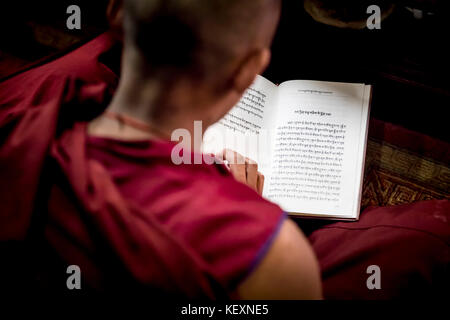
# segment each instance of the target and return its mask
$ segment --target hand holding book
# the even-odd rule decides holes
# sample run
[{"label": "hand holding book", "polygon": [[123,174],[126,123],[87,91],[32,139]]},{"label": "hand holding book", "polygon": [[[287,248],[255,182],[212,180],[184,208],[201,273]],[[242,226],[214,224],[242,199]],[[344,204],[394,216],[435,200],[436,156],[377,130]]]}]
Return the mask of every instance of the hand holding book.
[{"label": "hand holding book", "polygon": [[262,195],[278,204],[287,212],[293,215],[305,215],[323,218],[348,219],[358,219],[359,213],[368,125],[371,87],[364,84],[315,81],[288,81],[277,86],[263,77],[257,77],[252,87],[248,89],[240,101],[223,119],[205,132],[204,150],[215,153],[225,148],[231,149],[258,162],[259,168],[266,178],[266,187]]},{"label": "hand holding book", "polygon": [[258,171],[258,165],[255,161],[236,152],[229,149],[225,149],[216,156],[219,160],[224,162],[232,173],[236,180],[247,185],[253,189],[261,195],[263,194],[264,184],[264,175]]}]

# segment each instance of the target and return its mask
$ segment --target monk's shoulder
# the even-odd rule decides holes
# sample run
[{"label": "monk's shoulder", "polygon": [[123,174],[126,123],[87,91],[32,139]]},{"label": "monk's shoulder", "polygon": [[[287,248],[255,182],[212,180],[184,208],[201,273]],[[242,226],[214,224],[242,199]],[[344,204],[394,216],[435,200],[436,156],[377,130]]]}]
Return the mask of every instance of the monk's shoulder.
[{"label": "monk's shoulder", "polygon": [[197,174],[192,181],[184,181],[178,191],[169,196],[176,201],[171,203],[174,211],[166,210],[160,212],[160,220],[172,234],[199,256],[212,271],[216,279],[230,290],[236,289],[236,285],[243,281],[261,261],[286,218],[285,214],[280,207],[266,200],[249,187],[237,181],[230,175],[198,168],[194,170]]}]

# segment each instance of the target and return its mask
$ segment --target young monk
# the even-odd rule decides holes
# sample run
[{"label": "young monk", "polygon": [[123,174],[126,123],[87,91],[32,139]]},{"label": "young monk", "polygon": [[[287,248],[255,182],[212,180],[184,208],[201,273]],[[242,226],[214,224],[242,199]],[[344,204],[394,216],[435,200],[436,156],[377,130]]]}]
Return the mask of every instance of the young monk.
[{"label": "young monk", "polygon": [[[274,272],[260,272],[276,246],[275,236],[268,240],[261,252],[247,281],[229,280],[242,278],[241,270],[246,269],[261,241],[270,230],[271,221],[265,222],[268,203],[252,198],[233,183],[230,187],[223,182],[218,189],[205,188],[202,184],[213,186],[202,170],[182,171],[178,167],[163,171],[154,169],[172,165],[166,153],[147,152],[150,141],[163,140],[166,133],[136,117],[123,117],[129,113],[108,112],[90,124],[92,136],[88,138],[86,123],[104,112],[117,86],[120,49],[110,31],[64,57],[0,83],[0,237],[2,288],[8,292],[8,283],[21,292],[37,282],[39,290],[46,287],[66,290],[67,264],[78,264],[82,271],[83,289],[119,290],[128,288],[149,290],[160,296],[162,292],[179,293],[185,296],[232,297],[247,297],[236,289],[231,291],[224,283],[236,288],[245,288],[258,273],[265,288],[276,281],[280,265],[273,264]],[[415,204],[393,207],[370,208],[362,213],[359,222],[331,224],[314,232],[309,238],[322,270],[323,294],[328,299],[384,299],[404,297],[442,298],[448,295],[450,252],[450,201],[426,201]],[[258,179],[256,166],[231,166],[236,179],[260,191],[262,179]],[[121,0],[111,0],[108,12],[121,35]],[[208,207],[206,212],[195,209],[193,214],[178,215],[180,203],[189,203],[201,200],[195,208]],[[297,244],[290,250],[294,257],[306,247]],[[132,132],[144,138],[127,138],[117,133]],[[379,283],[370,273],[377,268],[381,273]],[[135,176],[154,168],[150,177],[143,174],[140,181]],[[192,192],[188,182],[196,182],[199,188]],[[226,218],[220,208],[236,214]],[[248,214],[249,210],[263,212],[262,216]],[[22,250],[23,240],[34,245]],[[235,199],[234,205],[223,200],[228,198]],[[151,35],[150,44],[154,44],[157,37]],[[218,170],[226,175],[228,171],[219,166]],[[281,298],[276,289],[271,296]],[[227,190],[234,194],[217,195]],[[305,221],[297,221],[303,227]],[[277,239],[286,233],[280,232]]]},{"label": "young monk", "polygon": [[[239,1],[235,0],[181,1],[164,1],[128,0],[125,4],[124,48],[120,81],[114,97],[104,113],[91,122],[85,121],[103,112],[109,89],[96,79],[77,81],[45,79],[39,90],[65,88],[61,97],[50,97],[37,93],[26,102],[39,106],[32,110],[14,106],[14,100],[5,99],[9,110],[0,117],[9,141],[1,147],[2,176],[12,183],[2,186],[4,206],[0,231],[1,241],[32,239],[39,259],[38,278],[50,288],[65,288],[64,274],[68,265],[79,265],[83,278],[83,287],[103,290],[121,290],[128,288],[193,297],[260,299],[318,299],[322,297],[318,264],[311,248],[301,231],[285,215],[279,207],[266,201],[260,196],[263,180],[255,164],[230,164],[231,173],[222,165],[174,165],[170,155],[175,143],[170,141],[171,132],[182,127],[194,134],[194,121],[202,121],[204,129],[222,118],[239,100],[244,92],[269,63],[271,42],[279,19],[280,0]],[[26,185],[30,194],[20,201],[16,193]],[[184,151],[192,155],[200,151],[187,144]],[[226,160],[241,156],[227,151],[224,155]],[[18,178],[19,170],[29,170],[25,176]],[[105,69],[103,77],[114,80]],[[31,153],[24,157],[25,148]]]}]

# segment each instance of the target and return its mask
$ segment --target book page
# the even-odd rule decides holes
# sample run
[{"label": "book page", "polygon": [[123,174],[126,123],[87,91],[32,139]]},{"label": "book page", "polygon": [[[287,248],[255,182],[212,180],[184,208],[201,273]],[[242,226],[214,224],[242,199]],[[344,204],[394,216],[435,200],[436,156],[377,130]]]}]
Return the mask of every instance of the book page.
[{"label": "book page", "polygon": [[257,76],[254,83],[245,93],[237,105],[223,118],[217,123],[212,126],[205,132],[203,146],[203,152],[208,153],[217,153],[226,148],[236,151],[258,163],[260,172],[265,175],[269,175],[270,163],[270,144],[267,137],[268,133],[268,125],[273,123],[276,111],[274,107],[277,93],[277,86],[268,80],[261,76]]},{"label": "book page", "polygon": [[369,109],[370,87],[360,84],[338,83],[311,81],[290,81],[280,85],[277,104],[277,114],[274,132],[271,176],[265,188],[265,196],[277,203],[287,212],[347,219],[358,218],[359,206]]}]

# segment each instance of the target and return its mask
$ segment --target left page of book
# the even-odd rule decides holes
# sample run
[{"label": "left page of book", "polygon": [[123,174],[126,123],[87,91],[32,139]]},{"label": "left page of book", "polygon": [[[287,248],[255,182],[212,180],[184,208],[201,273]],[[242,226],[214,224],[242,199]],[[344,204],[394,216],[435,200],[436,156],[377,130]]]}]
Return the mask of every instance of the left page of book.
[{"label": "left page of book", "polygon": [[271,168],[269,156],[270,152],[269,129],[272,125],[276,113],[275,106],[275,102],[277,98],[278,87],[268,80],[261,76],[257,76],[252,86],[248,89],[235,107],[218,122],[209,128],[205,133],[203,143],[203,152],[216,154],[226,148],[237,152],[257,162],[259,167],[259,171],[267,177]]}]

